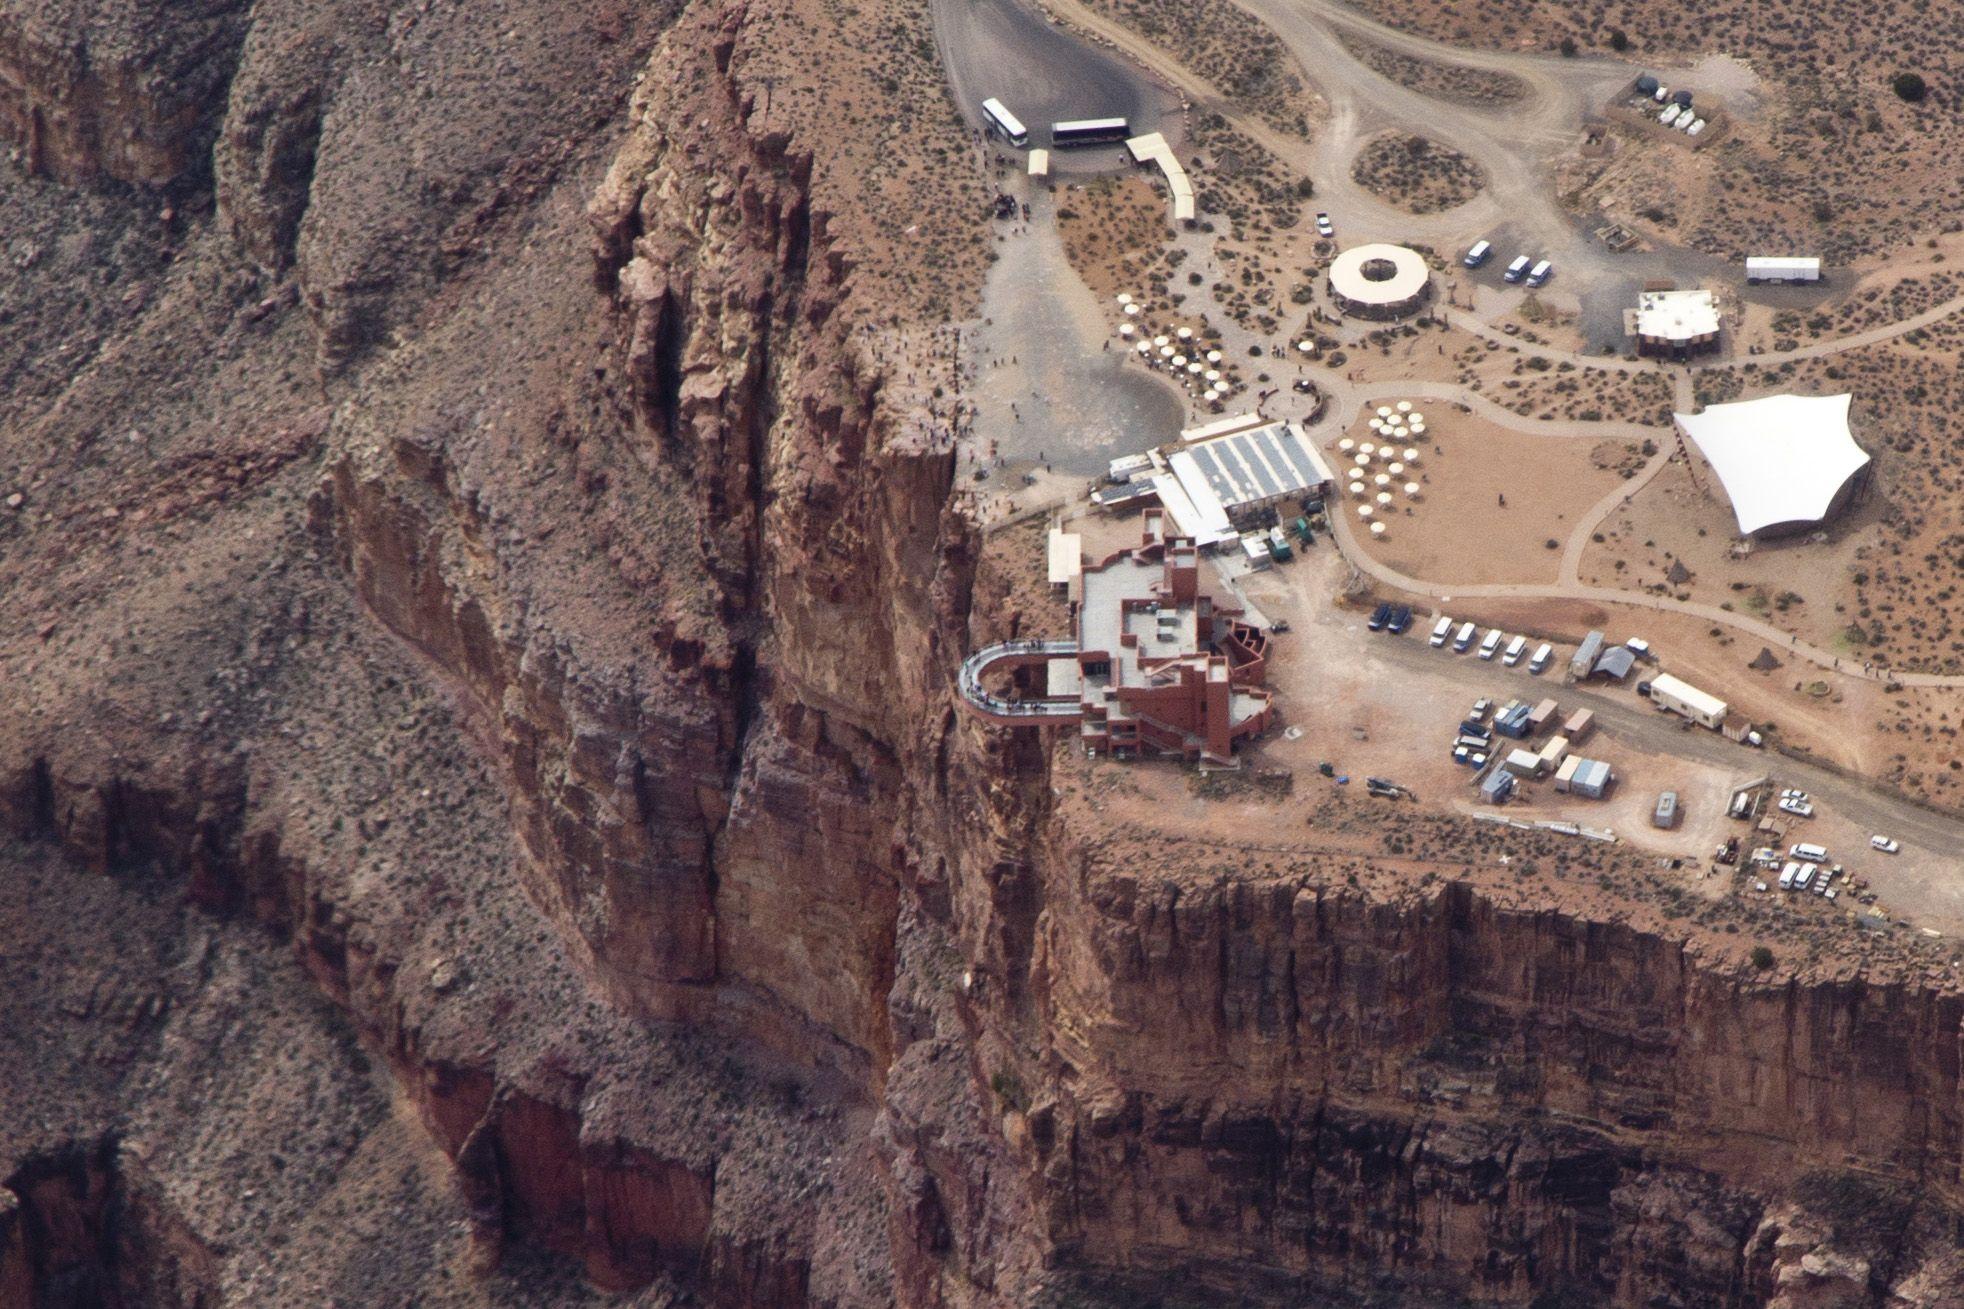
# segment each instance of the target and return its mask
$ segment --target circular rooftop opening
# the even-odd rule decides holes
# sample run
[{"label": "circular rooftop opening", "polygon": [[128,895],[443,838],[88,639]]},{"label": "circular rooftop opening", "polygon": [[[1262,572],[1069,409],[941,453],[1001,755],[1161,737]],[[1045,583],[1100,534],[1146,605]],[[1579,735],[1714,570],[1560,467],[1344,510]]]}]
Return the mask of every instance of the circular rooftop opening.
[{"label": "circular rooftop opening", "polygon": [[1382,258],[1373,258],[1365,261],[1359,270],[1360,274],[1366,281],[1377,283],[1390,281],[1398,275],[1399,271],[1398,265],[1390,259]]}]

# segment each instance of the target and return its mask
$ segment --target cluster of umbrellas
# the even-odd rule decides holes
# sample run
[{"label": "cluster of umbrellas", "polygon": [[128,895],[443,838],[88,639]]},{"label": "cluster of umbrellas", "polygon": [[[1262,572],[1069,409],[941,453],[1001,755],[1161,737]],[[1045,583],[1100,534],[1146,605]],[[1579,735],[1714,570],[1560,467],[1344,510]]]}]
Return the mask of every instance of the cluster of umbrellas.
[{"label": "cluster of umbrellas", "polygon": [[1234,387],[1219,368],[1223,357],[1218,349],[1204,348],[1204,342],[1197,341],[1192,327],[1181,326],[1169,334],[1147,335],[1135,321],[1141,314],[1141,306],[1128,294],[1120,292],[1116,298],[1126,319],[1118,328],[1118,336],[1131,342],[1141,361],[1151,367],[1167,369],[1190,392],[1196,392],[1203,401],[1216,403],[1227,396]]},{"label": "cluster of umbrellas", "polygon": [[1423,416],[1409,401],[1400,401],[1395,405],[1379,406],[1368,427],[1382,442],[1344,438],[1337,443],[1338,452],[1349,459],[1348,490],[1359,502],[1356,516],[1368,523],[1372,537],[1382,537],[1388,529],[1385,523],[1374,519],[1393,504],[1399,491],[1409,500],[1419,499],[1423,491],[1420,481],[1410,479],[1422,454],[1417,446],[1403,446],[1392,442],[1423,436],[1427,432]]}]

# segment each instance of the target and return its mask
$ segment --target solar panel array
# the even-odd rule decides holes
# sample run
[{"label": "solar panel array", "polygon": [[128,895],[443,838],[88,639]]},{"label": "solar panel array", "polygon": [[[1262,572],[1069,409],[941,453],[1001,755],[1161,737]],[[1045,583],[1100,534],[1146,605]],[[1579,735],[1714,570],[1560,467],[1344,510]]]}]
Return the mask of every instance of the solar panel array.
[{"label": "solar panel array", "polygon": [[1224,508],[1232,509],[1249,504],[1259,504],[1320,485],[1325,477],[1287,424],[1277,423],[1248,431],[1195,443],[1187,448],[1206,483]]}]

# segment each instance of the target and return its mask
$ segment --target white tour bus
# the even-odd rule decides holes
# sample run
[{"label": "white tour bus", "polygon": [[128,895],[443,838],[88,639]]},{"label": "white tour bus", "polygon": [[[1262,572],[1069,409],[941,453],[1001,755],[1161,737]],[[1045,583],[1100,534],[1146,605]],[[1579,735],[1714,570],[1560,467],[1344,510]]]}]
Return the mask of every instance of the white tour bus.
[{"label": "white tour bus", "polygon": [[982,108],[984,117],[990,131],[1006,140],[1012,146],[1025,147],[1029,139],[1027,129],[998,99],[991,97],[983,101]]}]

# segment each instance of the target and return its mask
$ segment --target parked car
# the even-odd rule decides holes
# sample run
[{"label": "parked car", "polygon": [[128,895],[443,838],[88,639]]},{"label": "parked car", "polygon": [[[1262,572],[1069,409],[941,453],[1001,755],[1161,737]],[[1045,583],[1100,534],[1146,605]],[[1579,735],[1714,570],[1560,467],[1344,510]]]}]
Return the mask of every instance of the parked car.
[{"label": "parked car", "polygon": [[1453,644],[1454,653],[1463,653],[1471,646],[1477,627],[1471,621],[1462,623],[1454,637]]},{"label": "parked car", "polygon": [[1503,275],[1503,280],[1508,283],[1519,283],[1527,273],[1532,263],[1531,257],[1522,254],[1511,261]]},{"label": "parked car", "polygon": [[1413,615],[1412,607],[1404,605],[1394,606],[1387,622],[1387,630],[1393,634],[1402,634],[1410,627]]},{"label": "parked car", "polygon": [[1539,675],[1547,668],[1552,658],[1552,646],[1548,643],[1542,643],[1535,651],[1529,662],[1529,670],[1531,674]]},{"label": "parked car", "polygon": [[1778,807],[1781,811],[1797,817],[1811,818],[1815,812],[1809,800],[1784,798],[1778,802]]},{"label": "parked car", "polygon": [[1375,632],[1384,629],[1390,617],[1392,606],[1388,601],[1378,604],[1368,621],[1368,630]]},{"label": "parked car", "polygon": [[1485,697],[1481,697],[1475,701],[1468,716],[1475,721],[1484,721],[1487,715],[1491,712],[1493,705],[1492,699]]},{"label": "parked car", "polygon": [[1319,236],[1327,239],[1334,238],[1334,228],[1329,215],[1325,212],[1318,212],[1315,217],[1316,228]]},{"label": "parked car", "polygon": [[1440,615],[1433,628],[1429,643],[1434,648],[1443,647],[1451,634],[1453,627],[1453,619],[1448,615]]},{"label": "parked car", "polygon": [[1503,666],[1512,667],[1518,664],[1523,656],[1526,646],[1526,637],[1522,635],[1516,635],[1508,645],[1502,657]]},{"label": "parked car", "polygon": [[1548,281],[1552,274],[1552,262],[1544,258],[1533,266],[1526,278],[1526,285],[1530,287],[1540,287]]},{"label": "parked car", "polygon": [[1467,252],[1463,258],[1463,265],[1468,268],[1476,268],[1484,264],[1491,256],[1492,249],[1490,241],[1482,239],[1474,244]]},{"label": "parked car", "polygon": [[1829,855],[1825,847],[1814,843],[1800,842],[1790,847],[1789,854],[1794,858],[1816,862],[1825,861]]},{"label": "parked car", "polygon": [[1502,640],[1505,634],[1499,629],[1490,629],[1480,646],[1477,656],[1482,660],[1491,661],[1500,648]]},{"label": "parked car", "polygon": [[1871,835],[1870,842],[1872,848],[1881,852],[1893,854],[1898,853],[1900,849],[1899,842],[1891,838],[1881,835]]}]

